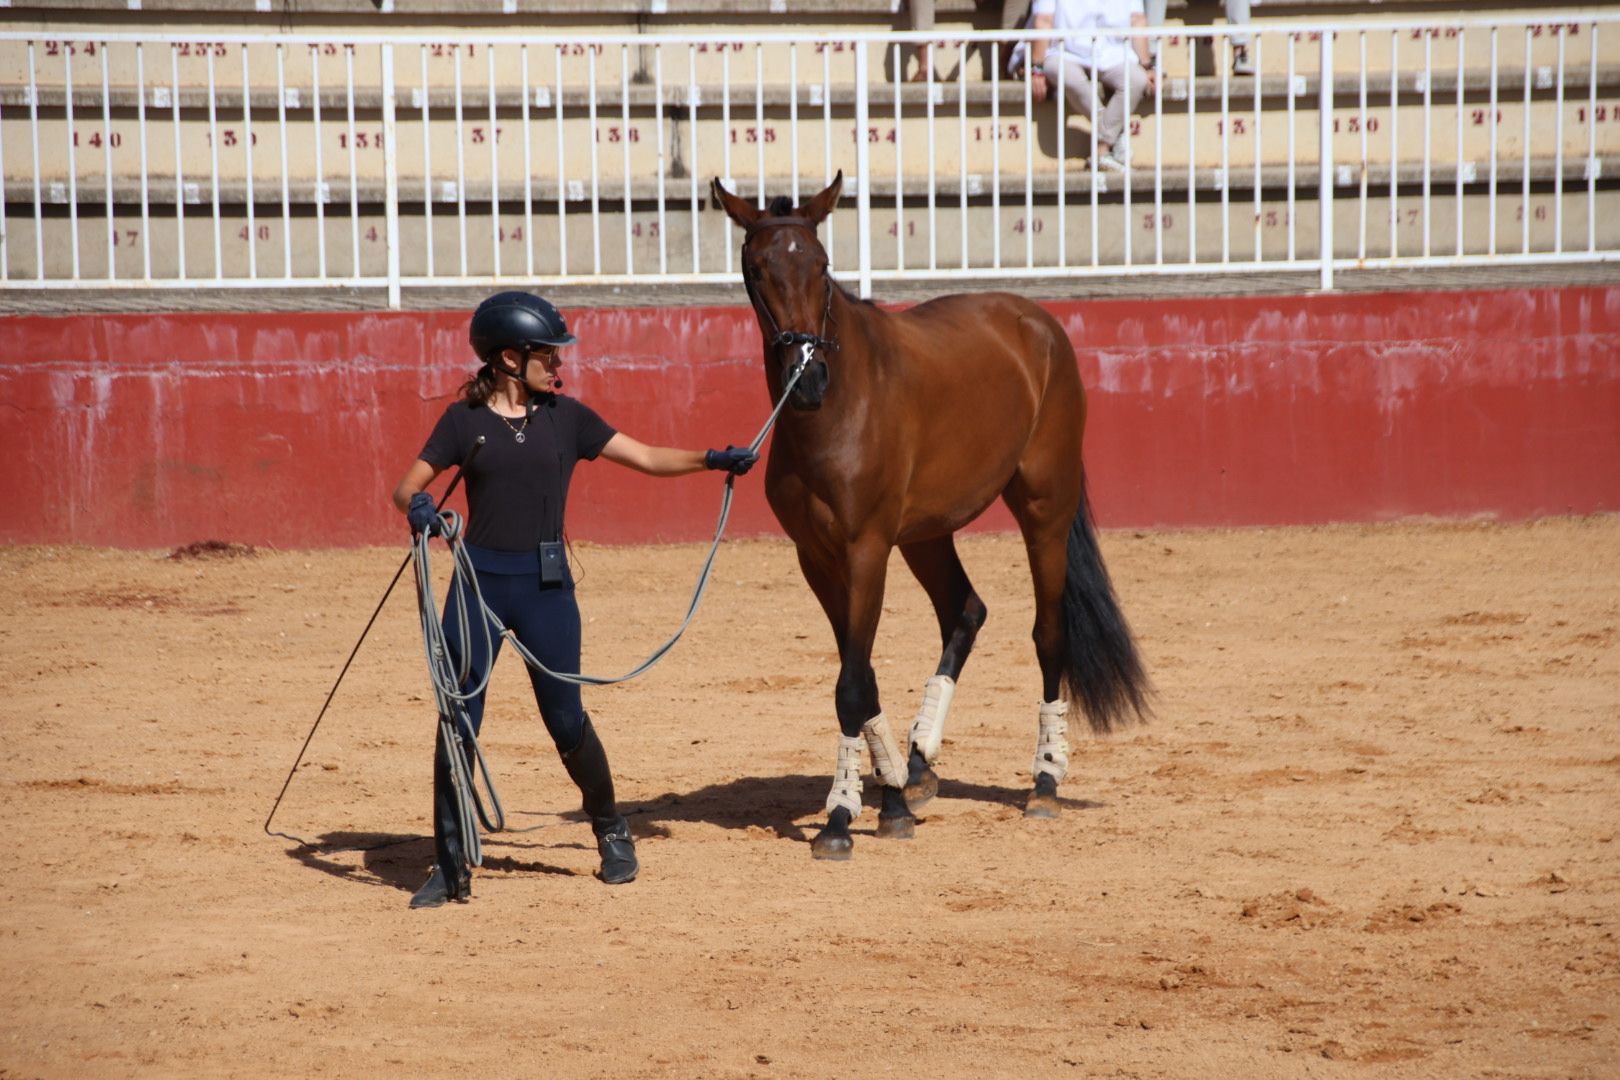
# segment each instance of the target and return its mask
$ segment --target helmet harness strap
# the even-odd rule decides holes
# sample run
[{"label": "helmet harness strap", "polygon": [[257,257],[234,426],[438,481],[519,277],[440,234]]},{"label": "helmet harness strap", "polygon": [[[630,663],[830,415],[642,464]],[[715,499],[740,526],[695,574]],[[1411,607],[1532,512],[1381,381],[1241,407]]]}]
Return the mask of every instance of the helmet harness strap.
[{"label": "helmet harness strap", "polygon": [[[527,371],[533,356],[533,345],[526,344],[521,347],[521,360],[515,374],[502,363],[496,362],[505,359],[501,352],[494,353],[485,360],[485,365],[501,374],[514,379],[527,390]],[[526,395],[525,414],[526,422],[532,421],[535,408],[535,394],[531,391]]]}]

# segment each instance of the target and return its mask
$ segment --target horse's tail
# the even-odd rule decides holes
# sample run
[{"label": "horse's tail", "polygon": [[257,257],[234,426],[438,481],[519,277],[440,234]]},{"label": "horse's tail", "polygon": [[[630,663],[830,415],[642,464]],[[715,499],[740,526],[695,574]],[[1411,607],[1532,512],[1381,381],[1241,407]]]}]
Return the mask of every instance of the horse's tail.
[{"label": "horse's tail", "polygon": [[1064,688],[1067,699],[1080,705],[1095,733],[1104,734],[1135,719],[1147,719],[1150,713],[1148,701],[1152,692],[1131,631],[1119,607],[1098,544],[1083,480],[1081,502],[1071,526],[1067,544],[1067,569],[1062,605],[1066,637],[1064,653]]}]

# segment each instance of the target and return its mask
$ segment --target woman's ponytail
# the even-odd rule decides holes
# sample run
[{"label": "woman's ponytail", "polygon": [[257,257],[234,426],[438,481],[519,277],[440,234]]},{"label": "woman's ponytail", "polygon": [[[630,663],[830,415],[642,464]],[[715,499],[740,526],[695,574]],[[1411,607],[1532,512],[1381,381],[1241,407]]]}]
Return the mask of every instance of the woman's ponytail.
[{"label": "woman's ponytail", "polygon": [[486,363],[477,370],[474,375],[465,382],[460,389],[462,400],[473,406],[486,405],[496,388],[496,374],[492,366]]}]

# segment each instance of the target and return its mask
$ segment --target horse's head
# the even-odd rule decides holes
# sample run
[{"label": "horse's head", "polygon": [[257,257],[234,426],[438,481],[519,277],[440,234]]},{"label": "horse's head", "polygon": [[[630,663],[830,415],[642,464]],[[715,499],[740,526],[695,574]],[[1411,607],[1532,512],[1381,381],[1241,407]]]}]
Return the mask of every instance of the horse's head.
[{"label": "horse's head", "polygon": [[746,233],[741,254],[744,280],[765,337],[767,356],[778,363],[779,385],[784,385],[801,361],[806,363],[793,389],[789,402],[798,410],[812,410],[820,408],[830,380],[826,353],[837,348],[836,341],[828,338],[828,323],[835,287],[828,273],[828,257],[815,231],[836,204],[843,183],[841,170],[830,185],[801,206],[793,207],[790,200],[779,197],[763,212],[725,189],[717,177],[711,185],[715,199]]}]

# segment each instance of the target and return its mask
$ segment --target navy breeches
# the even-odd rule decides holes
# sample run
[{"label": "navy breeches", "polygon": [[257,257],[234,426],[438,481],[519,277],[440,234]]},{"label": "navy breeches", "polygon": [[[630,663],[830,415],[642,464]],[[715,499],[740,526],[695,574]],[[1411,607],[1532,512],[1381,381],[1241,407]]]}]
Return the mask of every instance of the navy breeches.
[{"label": "navy breeches", "polygon": [[[581,623],[572,583],[542,586],[537,573],[509,575],[476,571],[485,603],[531,653],[552,670],[571,674],[579,670],[581,655]],[[560,753],[568,753],[580,744],[585,718],[579,687],[530,669],[529,676],[543,721]],[[469,586],[464,584],[471,625],[471,673],[464,688],[477,685],[501,651],[502,638],[494,637],[494,655],[486,655],[485,640],[477,620],[482,617]],[[449,617],[453,605],[447,601],[442,624],[453,670],[459,670],[463,647],[455,620]],[[481,729],[485,694],[481,693],[465,704],[475,733]]]}]

